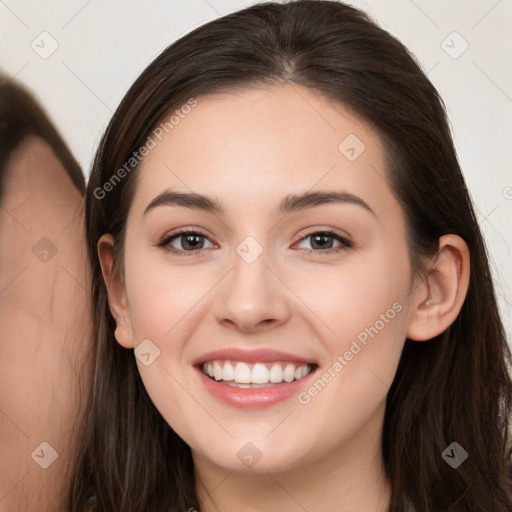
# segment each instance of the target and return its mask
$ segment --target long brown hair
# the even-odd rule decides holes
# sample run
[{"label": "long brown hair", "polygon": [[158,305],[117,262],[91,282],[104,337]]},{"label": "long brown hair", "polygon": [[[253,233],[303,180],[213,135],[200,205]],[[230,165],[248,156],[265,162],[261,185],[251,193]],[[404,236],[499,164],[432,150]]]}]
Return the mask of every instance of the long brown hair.
[{"label": "long brown hair", "polygon": [[[361,11],[339,2],[299,0],[286,3],[266,2],[232,13],[201,26],[170,45],[143,72],[124,97],[99,144],[88,186],[86,200],[87,239],[93,274],[92,289],[96,327],[94,382],[69,496],[69,507],[72,512],[86,511],[89,496],[95,494],[97,511],[162,512],[199,509],[190,448],[179,438],[156,410],[143,386],[132,352],[121,347],[114,338],[114,321],[110,313],[96,249],[99,237],[108,232],[115,237],[115,266],[121,270],[125,223],[136,183],[137,166],[126,168],[126,164],[162,119],[194,97],[240,87],[286,83],[306,87],[346,107],[367,121],[381,135],[387,153],[389,182],[406,215],[411,259],[415,272],[423,272],[422,259],[437,253],[439,236],[451,233],[461,236],[468,245],[471,256],[471,277],[467,296],[459,316],[444,333],[425,343],[406,340],[394,381],[388,393],[382,440],[385,470],[392,487],[391,512],[405,511],[408,503],[420,512],[461,511],[512,511],[512,482],[510,432],[512,385],[509,372],[511,356],[497,306],[486,250],[453,144],[442,99],[406,48]],[[456,441],[470,456],[455,470],[443,460],[442,451]],[[114,183],[113,176],[125,165],[125,173]]]}]

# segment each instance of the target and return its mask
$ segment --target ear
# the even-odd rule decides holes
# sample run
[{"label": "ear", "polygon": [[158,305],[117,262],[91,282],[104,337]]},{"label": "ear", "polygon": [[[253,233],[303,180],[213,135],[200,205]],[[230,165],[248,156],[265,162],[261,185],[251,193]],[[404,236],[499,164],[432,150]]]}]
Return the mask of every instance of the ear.
[{"label": "ear", "polygon": [[445,331],[456,318],[460,311],[464,302],[469,284],[470,270],[470,256],[468,247],[464,240],[458,236],[452,234],[443,236],[439,240],[439,251],[426,278],[415,290],[412,304],[412,308],[407,331],[407,337],[413,340],[420,341],[430,340]]},{"label": "ear", "polygon": [[119,344],[126,348],[134,348],[132,326],[129,308],[127,300],[124,281],[118,272],[114,272],[114,260],[113,256],[114,242],[113,236],[109,234],[105,234],[98,240],[97,249],[102,271],[103,277],[107,290],[110,310],[117,324],[115,332],[115,336]]}]

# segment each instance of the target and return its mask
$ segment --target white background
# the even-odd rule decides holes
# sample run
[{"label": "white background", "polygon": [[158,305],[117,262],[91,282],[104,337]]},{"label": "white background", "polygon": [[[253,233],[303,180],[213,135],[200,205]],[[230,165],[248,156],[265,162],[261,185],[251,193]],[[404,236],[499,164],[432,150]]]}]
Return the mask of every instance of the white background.
[{"label": "white background", "polygon": [[[87,175],[97,143],[113,111],[132,82],[158,53],[179,37],[207,21],[252,4],[251,0],[153,0],[142,2],[116,0],[28,1],[0,0],[0,68],[26,85],[45,107]],[[511,167],[512,145],[512,0],[368,0],[349,2],[368,11],[379,24],[401,40],[415,55],[445,100],[459,156],[489,248],[502,312],[510,341],[512,332],[512,172]],[[43,59],[32,46],[48,51],[52,44],[59,46],[49,57]],[[464,40],[470,46],[457,58],[452,58],[445,50],[455,55],[465,46]],[[451,36],[455,30],[463,37]],[[50,36],[41,35],[45,30]]]}]

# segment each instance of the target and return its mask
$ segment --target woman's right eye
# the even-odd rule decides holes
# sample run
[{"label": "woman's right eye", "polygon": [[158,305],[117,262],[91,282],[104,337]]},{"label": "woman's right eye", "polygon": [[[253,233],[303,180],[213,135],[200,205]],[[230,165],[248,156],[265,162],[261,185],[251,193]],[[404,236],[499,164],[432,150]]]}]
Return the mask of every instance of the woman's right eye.
[{"label": "woman's right eye", "polygon": [[195,231],[181,231],[165,237],[158,245],[168,251],[179,255],[194,254],[205,248],[205,240],[208,240],[212,247],[215,245],[202,233]]}]

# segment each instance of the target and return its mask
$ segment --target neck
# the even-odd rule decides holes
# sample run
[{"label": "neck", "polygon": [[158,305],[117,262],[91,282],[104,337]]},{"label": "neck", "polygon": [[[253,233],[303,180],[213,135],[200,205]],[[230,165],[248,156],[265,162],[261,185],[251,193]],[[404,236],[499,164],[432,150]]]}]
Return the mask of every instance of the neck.
[{"label": "neck", "polygon": [[236,510],[240,512],[249,512],[267,510],[331,512],[335,510],[343,512],[358,512],[362,510],[374,512],[388,512],[391,499],[391,487],[383,471],[381,448],[381,436],[385,403],[381,405],[372,418],[341,446],[336,447],[309,463],[294,467],[285,471],[263,472],[236,472],[221,468],[199,454],[193,451],[196,479],[196,487],[202,512],[218,512],[224,510]]}]

